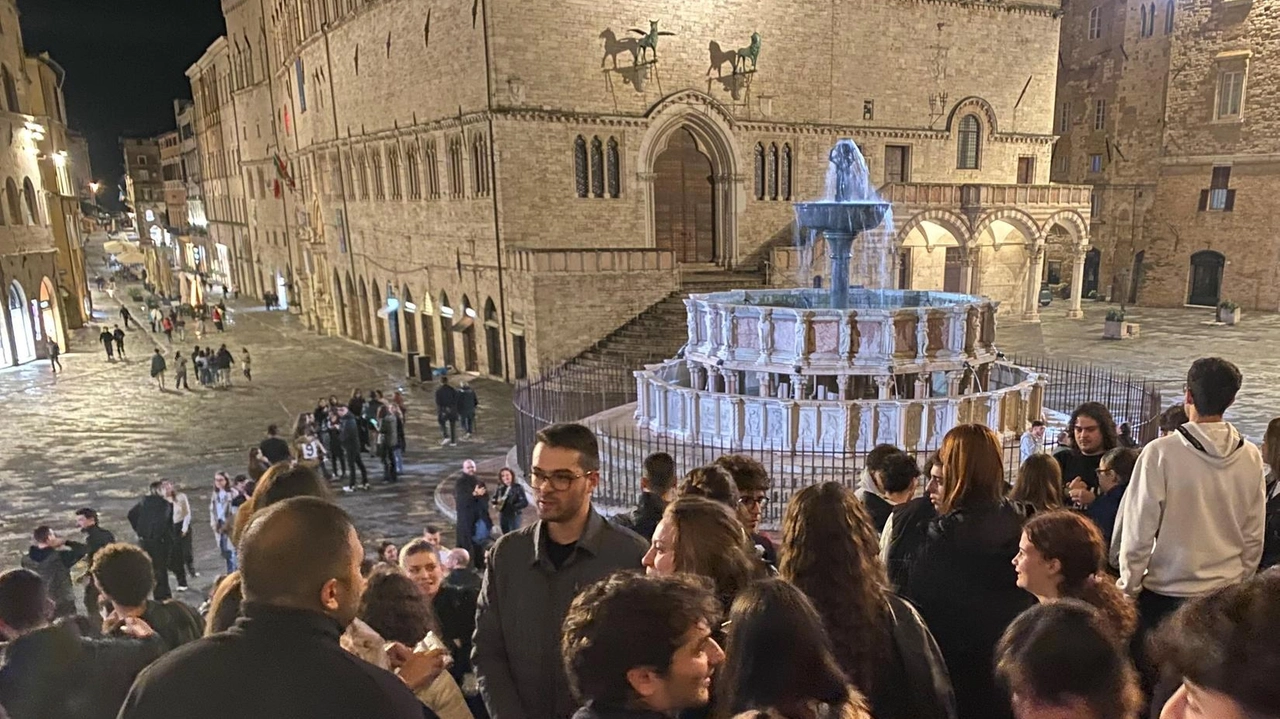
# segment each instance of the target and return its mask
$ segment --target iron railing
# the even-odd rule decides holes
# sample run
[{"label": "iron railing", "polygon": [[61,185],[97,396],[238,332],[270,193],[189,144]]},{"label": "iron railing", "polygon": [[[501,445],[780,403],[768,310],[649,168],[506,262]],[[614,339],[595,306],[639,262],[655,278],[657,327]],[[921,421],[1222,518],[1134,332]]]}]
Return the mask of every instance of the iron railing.
[{"label": "iron railing", "polygon": [[[556,422],[579,421],[636,401],[637,387],[633,368],[620,358],[615,362],[596,360],[590,362],[572,361],[536,379],[519,383],[514,392],[518,460],[522,471],[527,472],[537,430]],[[1084,401],[1098,401],[1109,407],[1117,423],[1128,422],[1134,437],[1144,442],[1156,437],[1161,398],[1157,384],[1127,373],[1116,372],[1106,367],[1057,359],[1019,357],[1013,362],[1047,376],[1044,406],[1048,412],[1066,416]],[[645,455],[663,450],[673,456],[680,471],[705,464],[733,450],[696,444],[650,432],[615,417],[613,421],[595,423],[601,447],[603,478],[594,499],[603,506],[630,506],[640,489],[640,470]],[[857,487],[866,456],[865,451],[801,447],[790,449],[744,451],[764,464],[774,482],[770,505],[765,512],[766,524],[776,524],[787,500],[798,489],[818,481],[835,480]],[[1020,461],[1017,438],[1009,438],[1003,448],[1007,475],[1012,480]],[[1054,435],[1045,437],[1052,450]]]}]

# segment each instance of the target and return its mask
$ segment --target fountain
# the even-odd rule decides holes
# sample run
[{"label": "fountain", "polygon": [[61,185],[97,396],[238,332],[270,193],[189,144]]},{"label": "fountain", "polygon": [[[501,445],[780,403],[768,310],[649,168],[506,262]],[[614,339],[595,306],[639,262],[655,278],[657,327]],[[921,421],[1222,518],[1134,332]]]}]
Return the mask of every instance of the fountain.
[{"label": "fountain", "polygon": [[[817,234],[822,233],[827,246],[830,271],[830,308],[845,310],[848,306],[849,278],[848,271],[855,239],[867,231],[879,227],[887,215],[891,215],[891,205],[880,200],[869,184],[865,160],[854,142],[847,139],[838,142],[829,155],[830,164],[827,180],[827,200],[795,203],[797,234],[814,245]],[[872,282],[882,286],[888,283],[882,271]],[[880,267],[884,268],[884,258],[880,258]]]},{"label": "fountain", "polygon": [[[764,461],[781,493],[775,505],[783,505],[793,489],[822,480],[850,481],[864,454],[879,443],[891,443],[919,455],[938,448],[944,434],[957,424],[975,422],[988,425],[1016,447],[1016,435],[1041,414],[1045,378],[1004,360],[994,345],[997,303],[987,298],[938,291],[891,289],[892,243],[866,239],[891,216],[890,205],[875,197],[861,154],[851,141],[841,140],[831,152],[826,198],[795,204],[798,235],[811,249],[820,234],[827,244],[831,281],[829,289],[738,290],[692,295],[687,300],[687,343],[681,356],[636,371],[637,402],[587,419],[601,433],[606,495],[630,500],[623,488],[637,486],[641,457],[657,448],[671,453],[683,470],[706,462],[723,452],[750,451]],[[870,286],[849,287],[850,260],[864,261],[878,268],[864,273]]]}]

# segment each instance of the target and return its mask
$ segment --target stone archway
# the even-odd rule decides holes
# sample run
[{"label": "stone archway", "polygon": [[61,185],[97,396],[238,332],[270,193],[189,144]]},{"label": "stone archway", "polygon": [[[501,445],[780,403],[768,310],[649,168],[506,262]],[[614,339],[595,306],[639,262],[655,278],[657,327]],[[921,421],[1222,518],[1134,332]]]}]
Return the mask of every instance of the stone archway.
[{"label": "stone archway", "polygon": [[401,295],[401,311],[404,349],[406,353],[419,353],[418,336],[418,325],[419,321],[418,308],[413,300],[413,296],[408,285],[403,285]]},{"label": "stone archway", "polygon": [[36,359],[36,355],[31,314],[28,306],[26,291],[16,280],[11,282],[8,291],[8,309],[9,325],[13,335],[14,351],[12,358],[12,364],[22,364]]},{"label": "stone archway", "polygon": [[363,277],[359,281],[359,315],[361,319],[361,333],[360,340],[365,344],[372,344],[371,328],[369,324],[371,321],[370,303],[367,286]]},{"label": "stone archway", "polygon": [[727,267],[733,267],[739,259],[737,244],[737,218],[740,204],[738,154],[734,137],[734,118],[714,98],[696,91],[682,91],[659,101],[648,113],[649,127],[641,140],[638,152],[639,179],[646,195],[647,246],[672,250],[680,262],[714,262]]},{"label": "stone archway", "polygon": [[335,303],[335,310],[337,321],[337,326],[341,336],[349,336],[348,309],[346,303],[346,297],[338,271],[335,269],[333,272],[333,283]]},{"label": "stone archway", "polygon": [[[60,347],[66,348],[66,342],[63,331],[64,326],[62,317],[60,299],[51,279],[47,276],[42,278],[39,293],[39,309],[38,320],[43,329],[42,334],[45,339],[56,341]],[[48,348],[39,348],[38,354],[44,355]]]}]

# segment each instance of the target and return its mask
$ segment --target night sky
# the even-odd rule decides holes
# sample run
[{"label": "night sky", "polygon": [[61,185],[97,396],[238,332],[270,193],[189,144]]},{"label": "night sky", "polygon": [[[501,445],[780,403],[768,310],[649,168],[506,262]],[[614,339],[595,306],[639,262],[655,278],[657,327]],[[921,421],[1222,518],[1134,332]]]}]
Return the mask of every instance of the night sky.
[{"label": "night sky", "polygon": [[[219,0],[18,0],[23,38],[27,55],[46,52],[66,70],[65,94],[70,126],[89,137],[94,178],[109,183],[120,181],[124,170],[117,139],[122,135],[150,135],[175,128],[172,99],[190,97],[190,86],[184,72],[225,29]],[[114,192],[102,192],[104,203]]]}]

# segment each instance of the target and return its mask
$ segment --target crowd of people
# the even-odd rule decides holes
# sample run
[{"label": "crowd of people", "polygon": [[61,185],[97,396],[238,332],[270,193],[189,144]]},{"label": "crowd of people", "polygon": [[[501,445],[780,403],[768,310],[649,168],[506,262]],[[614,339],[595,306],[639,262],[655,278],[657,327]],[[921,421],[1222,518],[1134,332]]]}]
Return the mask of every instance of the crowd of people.
[{"label": "crowd of people", "polygon": [[[129,516],[141,546],[117,543],[88,509],[76,514],[87,541],[65,541],[47,527],[38,528],[25,567],[0,574],[0,634],[9,641],[0,670],[0,703],[12,717],[420,717],[518,719],[774,718],[781,719],[1108,719],[1279,716],[1280,571],[1267,568],[1276,561],[1276,476],[1280,468],[1280,419],[1269,426],[1261,451],[1223,419],[1243,381],[1234,365],[1213,357],[1192,364],[1182,408],[1162,416],[1162,436],[1143,447],[1126,447],[1107,407],[1087,402],[1070,415],[1067,444],[1056,452],[1029,451],[1012,482],[1006,476],[1000,437],[982,424],[957,425],[923,464],[898,447],[879,446],[866,457],[865,477],[815,483],[787,493],[777,535],[762,528],[765,506],[784,493],[756,458],[736,453],[679,474],[674,457],[658,453],[644,459],[641,496],[634,511],[609,519],[592,502],[602,469],[596,436],[582,424],[549,425],[538,434],[527,475],[532,497],[509,469],[491,494],[470,460],[454,480],[458,546],[445,548],[435,526],[401,547],[383,540],[369,552],[326,480],[319,419],[354,414],[331,397],[299,424],[309,455],[271,429],[258,449],[268,466],[258,479],[216,477],[209,514],[228,562],[201,614],[167,596],[167,573],[190,569],[181,539],[191,504],[172,486],[159,482]],[[84,558],[101,617],[78,616],[67,571]],[[348,440],[357,455],[378,439],[362,436],[357,428]],[[396,416],[398,403],[373,393],[383,416]],[[539,521],[521,527],[521,503],[533,506]]]}]

